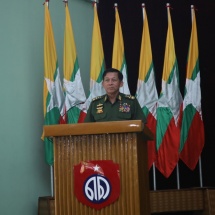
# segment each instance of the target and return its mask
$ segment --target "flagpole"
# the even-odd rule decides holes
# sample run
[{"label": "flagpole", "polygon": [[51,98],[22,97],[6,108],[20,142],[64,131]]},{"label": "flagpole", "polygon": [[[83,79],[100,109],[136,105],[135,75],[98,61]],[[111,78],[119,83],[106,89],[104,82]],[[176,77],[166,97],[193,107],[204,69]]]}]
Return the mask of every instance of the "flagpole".
[{"label": "flagpole", "polygon": [[[153,170],[152,168],[153,172],[153,189],[155,192],[156,188],[156,176],[155,163],[153,162],[152,166]],[[143,21],[144,23],[144,13],[145,3],[142,3],[142,9]]]},{"label": "flagpole", "polygon": [[180,187],[180,183],[179,170],[179,166],[177,162],[176,168],[177,182],[177,188],[179,191]]},{"label": "flagpole", "polygon": [[[54,197],[54,187],[53,174],[53,165],[50,165],[50,177],[51,191],[51,197]],[[46,3],[49,9],[49,0],[46,0]]]},{"label": "flagpole", "polygon": [[[203,187],[202,174],[202,165],[201,154],[199,157],[199,173],[200,187],[202,188]],[[195,9],[194,5],[191,5],[191,18],[193,24],[193,14]]]},{"label": "flagpole", "polygon": [[85,1],[93,3],[99,3],[99,0],[85,0]]},{"label": "flagpole", "polygon": [[[180,184],[179,177],[180,179],[179,174],[179,167],[177,162],[176,167],[176,171],[177,185],[177,189],[180,189]],[[170,4],[168,3],[166,5],[168,11],[170,7]]]},{"label": "flagpole", "polygon": [[91,0],[93,4],[93,6],[94,4],[97,10],[97,8],[98,0]]},{"label": "flagpole", "polygon": [[[51,197],[55,196],[54,195],[54,190],[53,175],[53,165],[50,165],[50,179],[51,193]],[[49,9],[49,0],[45,0],[45,1],[44,5],[45,3]]]},{"label": "flagpole", "polygon": [[54,187],[53,174],[53,165],[50,166],[50,170],[51,184],[51,197],[54,197]]},{"label": "flagpole", "polygon": [[86,0],[91,2],[94,7],[95,4],[97,8],[97,4],[99,3],[99,0]]},{"label": "flagpole", "polygon": [[67,3],[68,6],[68,0],[64,0],[63,2],[65,3],[65,7]]},{"label": "flagpole", "polygon": [[153,171],[153,190],[156,191],[156,174],[155,169],[155,165],[154,161],[152,165]]},{"label": "flagpole", "polygon": [[[54,197],[54,187],[53,174],[53,165],[50,165],[50,177],[51,191],[51,197]],[[49,9],[49,0],[46,0],[46,3]]]},{"label": "flagpole", "polygon": [[45,3],[44,1],[43,5],[46,4],[49,9],[49,0],[45,0]]},{"label": "flagpole", "polygon": [[203,185],[202,174],[202,168],[201,159],[201,155],[199,158],[199,168],[200,182],[200,186],[202,189]]}]

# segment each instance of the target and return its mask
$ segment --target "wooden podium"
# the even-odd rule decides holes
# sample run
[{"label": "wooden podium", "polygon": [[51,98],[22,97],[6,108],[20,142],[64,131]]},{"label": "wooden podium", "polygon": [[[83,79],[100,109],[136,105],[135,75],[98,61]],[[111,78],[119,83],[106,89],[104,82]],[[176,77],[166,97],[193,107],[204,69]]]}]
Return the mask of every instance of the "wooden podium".
[{"label": "wooden podium", "polygon": [[[101,122],[91,123],[69,124],[44,126],[44,136],[53,138],[54,148],[54,173],[55,215],[150,215],[150,208],[149,183],[147,161],[147,140],[153,138],[153,136],[149,129],[139,120],[133,120],[129,121],[123,121]],[[111,160],[120,165],[120,195],[119,199],[108,206],[98,210],[87,206],[78,201],[74,193],[74,188],[73,167],[83,161],[88,161],[90,160]]]}]

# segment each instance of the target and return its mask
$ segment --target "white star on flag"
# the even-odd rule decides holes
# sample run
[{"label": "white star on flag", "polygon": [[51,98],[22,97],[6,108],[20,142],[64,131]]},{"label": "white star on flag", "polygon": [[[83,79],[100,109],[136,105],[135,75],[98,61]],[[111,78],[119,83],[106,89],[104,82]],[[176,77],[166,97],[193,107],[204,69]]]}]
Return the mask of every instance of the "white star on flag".
[{"label": "white star on flag", "polygon": [[94,171],[97,172],[95,171],[99,172],[99,168],[101,168],[96,164],[97,165],[93,167]]}]

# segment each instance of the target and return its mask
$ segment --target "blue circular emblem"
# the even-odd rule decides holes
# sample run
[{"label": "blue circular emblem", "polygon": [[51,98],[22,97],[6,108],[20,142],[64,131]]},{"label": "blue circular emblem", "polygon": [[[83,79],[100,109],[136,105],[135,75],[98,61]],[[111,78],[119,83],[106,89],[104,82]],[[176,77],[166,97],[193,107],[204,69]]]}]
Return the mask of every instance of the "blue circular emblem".
[{"label": "blue circular emblem", "polygon": [[94,203],[98,204],[102,203],[107,200],[110,195],[111,191],[111,185],[108,179],[105,177],[101,175],[96,174],[94,175],[90,175],[92,176],[88,177],[84,184],[83,191],[86,198],[90,201]]}]

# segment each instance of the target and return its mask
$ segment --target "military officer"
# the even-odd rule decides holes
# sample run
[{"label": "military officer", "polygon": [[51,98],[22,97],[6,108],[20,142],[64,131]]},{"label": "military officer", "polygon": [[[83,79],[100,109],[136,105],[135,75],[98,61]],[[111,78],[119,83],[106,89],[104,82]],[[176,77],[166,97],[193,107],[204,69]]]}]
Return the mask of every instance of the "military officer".
[{"label": "military officer", "polygon": [[84,122],[99,122],[110,121],[133,120],[142,120],[146,124],[146,117],[145,117],[137,99],[133,96],[124,94],[119,92],[119,88],[123,86],[123,77],[122,73],[118,70],[113,68],[108,68],[110,69],[105,70],[103,74],[103,80],[102,84],[106,92],[106,94],[93,99],[88,109]]}]

